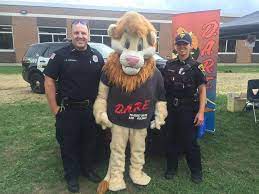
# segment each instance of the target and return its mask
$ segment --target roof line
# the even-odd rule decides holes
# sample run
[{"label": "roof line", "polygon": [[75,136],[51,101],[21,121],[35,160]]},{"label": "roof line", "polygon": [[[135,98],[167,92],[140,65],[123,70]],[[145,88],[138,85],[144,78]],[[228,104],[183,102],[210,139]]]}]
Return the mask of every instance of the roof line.
[{"label": "roof line", "polygon": [[[186,13],[186,11],[165,10],[151,9],[134,8],[114,7],[103,6],[87,5],[80,4],[76,5],[74,4],[60,3],[56,3],[36,2],[18,1],[6,0],[2,0],[0,3],[0,5],[4,5],[17,6],[21,5],[26,6],[33,6],[44,7],[63,8],[87,9],[94,10],[98,10],[117,11],[131,11],[133,10],[138,12],[149,13],[172,14],[170,15],[182,13]],[[226,13],[223,11],[221,16],[230,17],[239,17],[244,16],[242,14]],[[203,10],[197,10],[200,11],[205,11]]]},{"label": "roof line", "polygon": [[[61,18],[74,19],[78,19],[95,20],[101,20],[105,21],[108,20],[112,21],[116,21],[120,18],[111,17],[107,17],[89,16],[79,16],[65,15],[47,14],[34,14],[30,13],[24,14],[20,13],[4,12],[0,12],[0,16],[8,16],[25,17],[42,17]],[[150,22],[155,23],[172,23],[172,20],[152,20],[151,18]]]},{"label": "roof line", "polygon": [[152,9],[132,8],[118,7],[102,6],[90,5],[84,4],[80,4],[74,5],[76,4],[60,3],[52,3],[40,2],[36,2],[16,1],[12,1],[2,0],[0,3],[0,5],[4,5],[17,6],[21,5],[26,6],[33,6],[44,7],[63,8],[87,9],[94,10],[98,10],[117,11],[135,11],[147,13],[155,13],[174,14],[180,13],[182,12],[171,10],[164,10]]}]

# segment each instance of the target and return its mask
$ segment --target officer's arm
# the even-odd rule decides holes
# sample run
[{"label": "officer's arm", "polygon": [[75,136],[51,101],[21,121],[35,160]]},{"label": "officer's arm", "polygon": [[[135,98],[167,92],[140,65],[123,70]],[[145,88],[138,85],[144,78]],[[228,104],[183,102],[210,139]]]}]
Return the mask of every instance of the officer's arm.
[{"label": "officer's arm", "polygon": [[204,121],[205,104],[206,102],[206,86],[205,84],[201,84],[201,86],[200,84],[198,88],[199,96],[199,102],[200,100],[199,110],[195,117],[194,122],[196,127],[197,126],[201,126]]},{"label": "officer's arm", "polygon": [[44,82],[45,87],[45,91],[49,106],[50,106],[50,108],[54,115],[56,115],[59,109],[59,106],[57,105],[56,96],[56,85],[55,83],[56,81],[50,77],[49,77],[45,75],[45,84]]},{"label": "officer's arm", "polygon": [[199,96],[199,100],[200,104],[199,107],[199,111],[200,113],[204,113],[205,109],[206,99],[206,86],[205,84],[201,84],[198,88]]}]

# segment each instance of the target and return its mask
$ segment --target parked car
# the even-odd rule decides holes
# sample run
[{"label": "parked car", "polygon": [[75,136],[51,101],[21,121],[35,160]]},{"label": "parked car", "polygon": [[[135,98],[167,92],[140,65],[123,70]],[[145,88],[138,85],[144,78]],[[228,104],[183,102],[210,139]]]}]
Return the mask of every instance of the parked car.
[{"label": "parked car", "polygon": [[[66,42],[54,42],[42,43],[34,44],[29,47],[22,60],[22,74],[23,78],[26,82],[30,83],[31,88],[34,93],[38,93],[42,94],[45,93],[44,86],[44,78],[43,71],[44,69],[47,65],[50,57],[52,53],[70,44],[69,40]],[[110,53],[114,51],[113,49],[106,45],[101,43],[97,43],[89,42],[90,47],[94,49],[95,49],[101,53],[104,59],[104,61],[106,61]],[[155,54],[154,57],[156,61],[156,64],[159,70],[163,69],[166,63],[166,60],[157,54]]]},{"label": "parked car", "polygon": [[167,60],[160,56],[161,55],[156,54],[154,55],[153,56],[156,61],[156,66],[160,71],[164,69],[166,64]]},{"label": "parked car", "polygon": [[[70,42],[59,42],[51,43],[53,42],[49,43],[40,43],[31,45],[24,56],[22,60],[22,73],[23,79],[29,83],[30,83],[31,88],[34,93],[39,93],[41,94],[45,92],[44,87],[44,78],[43,71],[44,69],[47,65],[50,57],[52,53],[70,44]],[[113,49],[106,45],[101,43],[95,43],[89,42],[90,47],[94,49],[95,49],[101,53],[104,59],[105,62],[112,51],[113,53]]]}]

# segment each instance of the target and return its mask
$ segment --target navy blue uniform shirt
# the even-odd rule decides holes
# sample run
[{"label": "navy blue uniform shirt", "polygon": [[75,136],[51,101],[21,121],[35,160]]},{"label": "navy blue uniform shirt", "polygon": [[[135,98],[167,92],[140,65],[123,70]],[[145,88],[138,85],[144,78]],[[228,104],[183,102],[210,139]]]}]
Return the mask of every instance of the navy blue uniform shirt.
[{"label": "navy blue uniform shirt", "polygon": [[183,61],[180,61],[178,58],[174,60],[169,60],[166,65],[163,71],[164,80],[166,92],[166,96],[169,101],[172,97],[181,98],[193,98],[199,86],[207,83],[206,78],[204,71],[202,71],[202,64],[201,64],[190,57]]},{"label": "navy blue uniform shirt", "polygon": [[80,51],[74,48],[75,47],[71,44],[57,51],[51,55],[49,62],[43,73],[50,77],[58,82],[58,91],[61,97],[67,97],[72,100],[79,101],[88,99],[93,102],[97,95],[98,90],[98,86],[101,74],[101,70],[104,63],[103,57],[101,55],[96,49],[92,49],[88,44],[86,51]]}]

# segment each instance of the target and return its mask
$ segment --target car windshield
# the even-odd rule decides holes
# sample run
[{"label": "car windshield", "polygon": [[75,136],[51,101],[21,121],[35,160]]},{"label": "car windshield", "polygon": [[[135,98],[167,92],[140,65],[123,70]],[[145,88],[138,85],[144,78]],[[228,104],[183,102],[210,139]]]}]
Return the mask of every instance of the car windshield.
[{"label": "car windshield", "polygon": [[93,48],[97,50],[102,54],[103,58],[108,58],[108,57],[114,50],[108,46],[103,44],[93,43],[89,43],[89,45]]},{"label": "car windshield", "polygon": [[50,57],[52,53],[68,45],[67,43],[56,43],[52,44],[51,46],[49,46],[48,50],[44,53],[44,57]]},{"label": "car windshield", "polygon": [[153,56],[155,60],[166,60],[160,56],[161,55],[155,54]]},{"label": "car windshield", "polygon": [[46,47],[41,45],[34,45],[30,47],[29,48],[26,53],[25,56],[26,57],[37,57],[42,55],[42,54],[46,49]]}]

